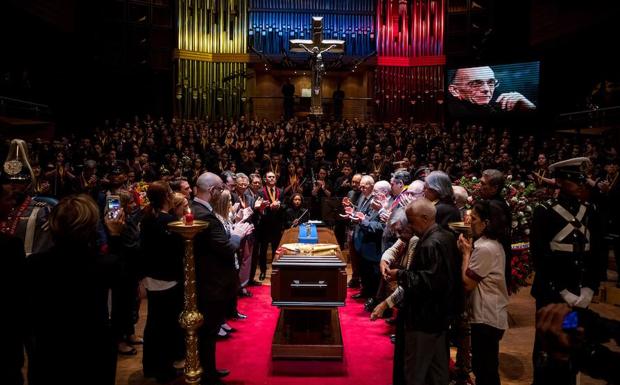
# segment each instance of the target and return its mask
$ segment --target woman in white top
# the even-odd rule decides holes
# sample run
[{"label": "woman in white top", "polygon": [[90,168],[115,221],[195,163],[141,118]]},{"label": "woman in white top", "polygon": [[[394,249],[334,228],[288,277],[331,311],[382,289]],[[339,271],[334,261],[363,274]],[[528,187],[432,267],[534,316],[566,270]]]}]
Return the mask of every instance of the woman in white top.
[{"label": "woman in white top", "polygon": [[503,234],[498,233],[505,228],[506,219],[502,209],[496,203],[489,201],[481,201],[474,205],[471,216],[471,229],[474,241],[469,240],[462,235],[458,239],[459,248],[463,254],[462,271],[463,284],[469,296],[469,318],[471,325],[472,366],[477,385],[500,384],[498,369],[499,342],[508,326],[507,315],[508,294],[505,279],[505,255],[502,245],[498,241]]}]

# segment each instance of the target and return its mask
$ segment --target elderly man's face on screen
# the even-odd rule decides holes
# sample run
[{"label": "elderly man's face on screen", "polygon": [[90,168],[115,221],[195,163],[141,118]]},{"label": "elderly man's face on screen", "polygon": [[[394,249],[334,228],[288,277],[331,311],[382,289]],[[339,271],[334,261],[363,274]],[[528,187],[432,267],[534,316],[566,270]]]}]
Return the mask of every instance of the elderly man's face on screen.
[{"label": "elderly man's face on screen", "polygon": [[474,104],[481,105],[485,105],[489,103],[499,82],[495,79],[495,75],[491,67],[485,66],[483,67],[478,67],[459,69],[456,72],[453,82],[448,88],[449,92],[455,97],[461,100],[466,100]]}]

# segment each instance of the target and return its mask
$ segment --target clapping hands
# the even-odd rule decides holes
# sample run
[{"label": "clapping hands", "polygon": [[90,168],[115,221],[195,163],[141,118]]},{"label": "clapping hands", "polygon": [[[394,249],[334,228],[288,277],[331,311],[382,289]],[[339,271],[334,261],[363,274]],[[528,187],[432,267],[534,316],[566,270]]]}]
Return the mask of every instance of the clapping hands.
[{"label": "clapping hands", "polygon": [[236,223],[232,231],[232,234],[236,235],[242,238],[248,235],[254,230],[254,226],[252,224],[245,222]]},{"label": "clapping hands", "polygon": [[371,208],[374,210],[378,211],[383,208],[386,208],[388,200],[386,195],[381,193],[377,193],[374,197],[371,202]]}]

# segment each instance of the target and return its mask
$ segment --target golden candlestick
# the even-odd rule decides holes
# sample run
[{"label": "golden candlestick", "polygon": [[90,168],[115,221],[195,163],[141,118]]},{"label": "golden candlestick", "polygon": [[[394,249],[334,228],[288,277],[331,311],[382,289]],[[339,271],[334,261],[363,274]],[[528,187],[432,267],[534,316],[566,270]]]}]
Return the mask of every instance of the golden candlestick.
[{"label": "golden candlestick", "polygon": [[172,222],[168,224],[169,230],[180,235],[184,238],[185,247],[184,266],[184,309],[179,318],[179,322],[186,331],[185,341],[186,347],[186,358],[184,372],[186,384],[200,384],[203,371],[199,361],[198,338],[197,332],[200,326],[203,324],[204,318],[197,308],[195,260],[193,249],[193,239],[195,235],[208,227],[208,222],[198,220],[194,220],[192,224],[186,224],[181,221]]}]

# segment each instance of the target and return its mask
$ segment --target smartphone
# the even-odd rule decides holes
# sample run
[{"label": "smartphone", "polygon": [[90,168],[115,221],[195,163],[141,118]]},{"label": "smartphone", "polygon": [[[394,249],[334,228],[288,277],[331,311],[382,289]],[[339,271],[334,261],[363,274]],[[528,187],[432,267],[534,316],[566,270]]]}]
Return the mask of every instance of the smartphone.
[{"label": "smartphone", "polygon": [[573,312],[568,313],[565,317],[562,324],[562,329],[565,331],[572,331],[576,330],[579,325],[579,320],[578,313],[575,311],[571,311]]},{"label": "smartphone", "polygon": [[117,218],[120,211],[121,206],[120,201],[120,196],[116,195],[108,195],[106,201],[106,212],[109,217],[113,219]]}]

